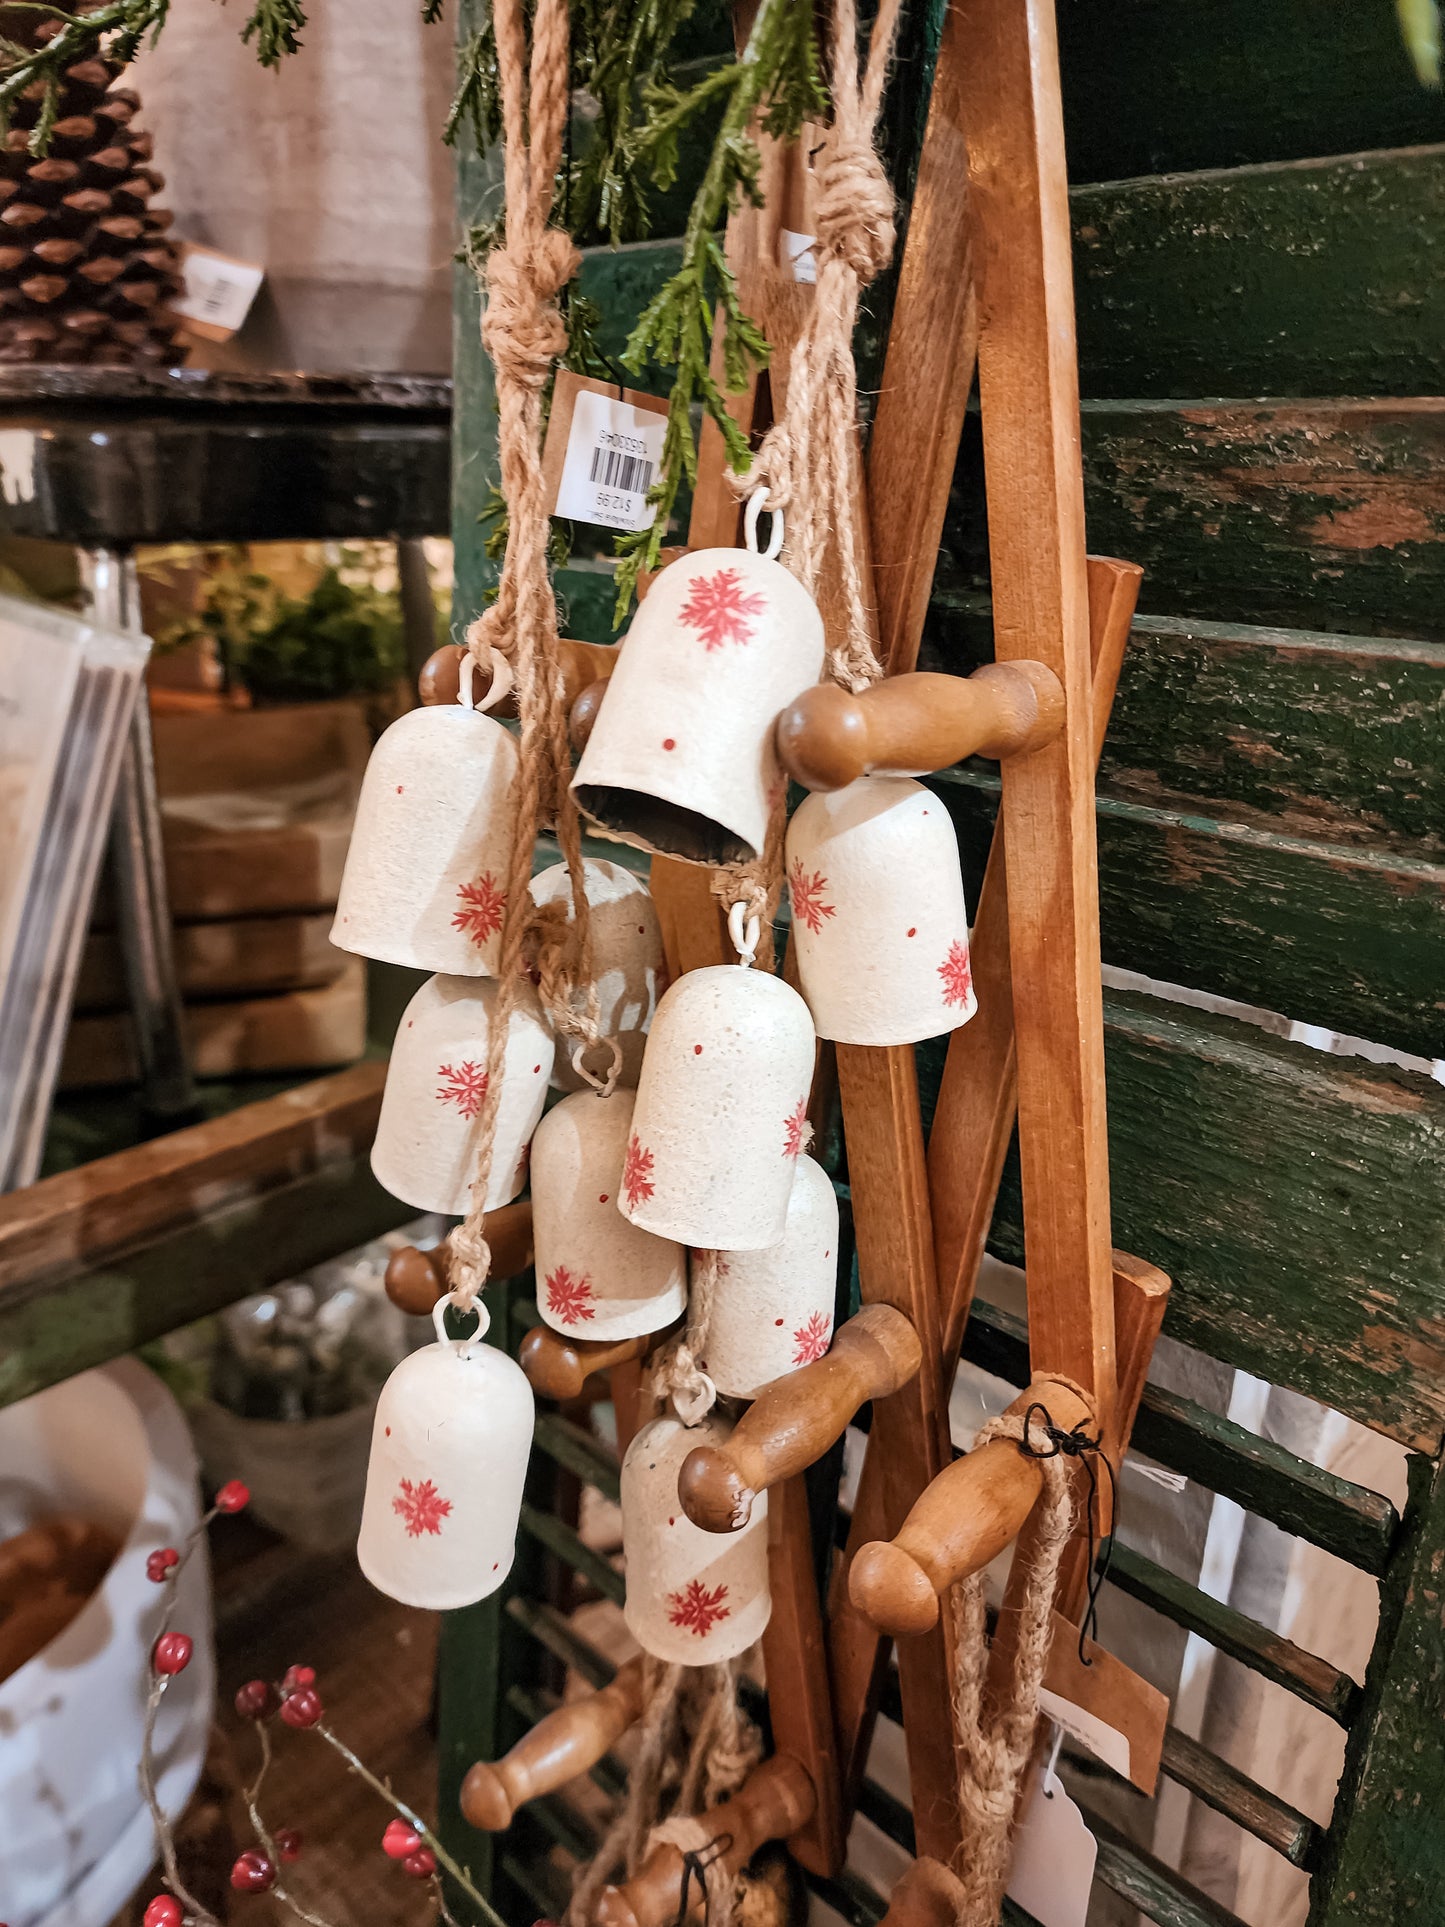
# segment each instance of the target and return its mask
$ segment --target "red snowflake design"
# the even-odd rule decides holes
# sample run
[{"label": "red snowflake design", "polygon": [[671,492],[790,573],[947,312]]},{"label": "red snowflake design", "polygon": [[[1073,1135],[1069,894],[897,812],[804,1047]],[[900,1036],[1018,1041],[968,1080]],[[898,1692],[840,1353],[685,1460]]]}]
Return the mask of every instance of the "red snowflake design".
[{"label": "red snowflake design", "polygon": [[400,1480],[398,1494],[392,1499],[392,1510],[404,1520],[408,1537],[440,1535],[443,1520],[452,1512],[452,1502],[440,1495],[433,1481],[428,1479],[415,1484],[404,1477]]},{"label": "red snowflake design", "polygon": [[823,893],[827,887],[826,877],[820,872],[805,873],[800,860],[795,860],[789,872],[788,883],[794,913],[813,934],[818,934],[824,921],[835,917],[835,907],[822,901]]},{"label": "red snowflake design", "polygon": [[708,652],[730,643],[745,644],[753,639],[754,630],[750,619],[761,614],[767,606],[763,595],[743,593],[741,572],[735,568],[723,568],[710,577],[698,577],[693,581],[689,598],[680,611],[680,620],[697,630]]},{"label": "red snowflake design", "polygon": [[783,1156],[795,1159],[803,1153],[807,1139],[806,1097],[802,1097],[784,1122],[785,1142]]},{"label": "red snowflake design", "polygon": [[669,1621],[674,1625],[685,1628],[701,1638],[710,1632],[714,1625],[730,1616],[730,1608],[722,1603],[726,1598],[728,1589],[724,1583],[709,1591],[699,1579],[694,1578],[684,1587],[666,1596]]},{"label": "red snowflake design", "polygon": [[477,1116],[488,1086],[488,1077],[482,1066],[470,1060],[466,1060],[455,1066],[446,1063],[439,1067],[437,1075],[443,1082],[435,1094],[438,1102],[455,1104],[465,1119],[471,1120]]},{"label": "red snowflake design", "polygon": [[956,938],[951,945],[944,962],[937,967],[944,986],[944,1000],[947,1005],[965,1006],[968,1000],[972,985],[970,957],[965,943]]},{"label": "red snowflake design", "polygon": [[506,892],[499,889],[491,872],[486,872],[474,882],[462,884],[457,892],[462,904],[453,914],[452,926],[467,933],[473,943],[480,946],[500,930],[507,897]]},{"label": "red snowflake design", "polygon": [[573,1273],[567,1266],[561,1265],[546,1276],[547,1309],[567,1325],[591,1321],[595,1317],[593,1288],[586,1276]]},{"label": "red snowflake design", "polygon": [[793,1335],[795,1349],[793,1359],[794,1366],[803,1366],[815,1362],[826,1354],[829,1348],[832,1332],[832,1318],[822,1311],[815,1311]]},{"label": "red snowflake design", "polygon": [[655,1188],[652,1178],[654,1159],[653,1153],[641,1144],[634,1133],[629,1139],[621,1179],[621,1186],[629,1206],[634,1208],[641,1202],[651,1199]]}]

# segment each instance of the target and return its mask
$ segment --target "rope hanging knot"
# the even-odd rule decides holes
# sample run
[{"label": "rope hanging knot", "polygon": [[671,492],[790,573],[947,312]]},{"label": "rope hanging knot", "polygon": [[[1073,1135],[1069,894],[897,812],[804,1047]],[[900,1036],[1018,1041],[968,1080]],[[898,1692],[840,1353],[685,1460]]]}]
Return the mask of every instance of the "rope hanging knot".
[{"label": "rope hanging knot", "polygon": [[830,257],[844,264],[862,287],[870,284],[891,262],[896,240],[894,195],[869,131],[834,129],[815,171],[815,251],[822,271]]},{"label": "rope hanging knot", "polygon": [[547,227],[530,242],[514,246],[510,243],[493,249],[485,264],[486,307],[482,323],[483,342],[499,370],[525,388],[540,392],[568,344],[566,324],[556,304],[557,295],[575,273],[581,257],[568,235],[562,229]]},{"label": "rope hanging knot", "polygon": [[[1113,1545],[1112,1529],[1102,1540],[1102,1558],[1095,1520],[1098,1492],[1097,1466],[1101,1464],[1108,1474],[1111,1518],[1117,1508],[1118,1492],[1116,1473],[1099,1436],[1090,1436],[1082,1421],[1069,1431],[1056,1425],[1044,1402],[1035,1399],[1024,1411],[1021,1437],[1016,1442],[1021,1455],[1040,1460],[1068,1457],[1082,1464],[1089,1484],[1084,1516],[1087,1535],[1088,1602],[1078,1630],[1078,1658],[1086,1668],[1094,1663],[1085,1652],[1085,1640],[1097,1641],[1098,1600],[1110,1568]],[[1036,1422],[1047,1444],[1035,1444],[1033,1431]]]}]

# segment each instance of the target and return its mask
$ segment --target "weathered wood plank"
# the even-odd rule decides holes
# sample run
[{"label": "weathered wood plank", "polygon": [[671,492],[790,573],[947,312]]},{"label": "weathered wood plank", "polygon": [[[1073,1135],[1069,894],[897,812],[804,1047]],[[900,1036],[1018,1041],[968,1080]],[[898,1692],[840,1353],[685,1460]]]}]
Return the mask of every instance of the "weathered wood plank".
[{"label": "weathered wood plank", "polygon": [[[1145,568],[1140,603],[1146,611],[1351,633],[1445,640],[1445,397],[1409,400],[1165,401],[1085,402],[1082,411],[1088,527],[1092,547],[1128,556]],[[977,419],[971,415],[965,429],[943,548],[955,579],[975,587],[987,580]]]},{"label": "weathered wood plank", "polygon": [[1188,1630],[1199,1634],[1221,1651],[1340,1723],[1349,1724],[1361,1690],[1347,1674],[1175,1575],[1130,1546],[1115,1543],[1109,1571],[1109,1583]]},{"label": "weathered wood plank", "polygon": [[[1431,1059],[1445,1055],[1445,866],[1406,855],[1280,834],[1269,826],[1101,797],[1097,807],[1102,946],[1105,963],[1162,981],[1185,984]],[[933,779],[956,821],[968,869],[977,876],[986,857],[996,803],[997,779],[967,767]]]},{"label": "weathered wood plank", "polygon": [[[1165,1330],[1228,1363],[1321,1400],[1416,1449],[1436,1451],[1445,1427],[1445,1255],[1438,1229],[1445,1217],[1445,1088],[1423,1076],[1311,1050],[1226,1018],[1116,991],[1105,999],[1115,1235],[1126,1248],[1147,1251],[1174,1280]],[[1017,1261],[1020,1248],[1016,1176],[1006,1171],[992,1242],[999,1255]],[[935,1088],[941,1052],[929,1045],[922,1052],[928,1085]]]},{"label": "weathered wood plank", "polygon": [[585,1544],[578,1534],[562,1520],[528,1502],[524,1502],[520,1517],[520,1528],[574,1571],[584,1576],[602,1596],[621,1604],[625,1594],[625,1579],[611,1563]]},{"label": "weathered wood plank", "polygon": [[1076,190],[1071,197],[1082,391],[1086,396],[1395,395],[1438,394],[1442,387],[1445,302],[1436,242],[1445,212],[1445,147],[1431,147],[1122,181]]},{"label": "weathered wood plank", "polygon": [[534,1423],[534,1441],[538,1449],[561,1466],[616,1503],[620,1495],[620,1466],[616,1453],[583,1428],[553,1412],[543,1412]]},{"label": "weathered wood plank", "polygon": [[1085,1807],[1084,1817],[1099,1844],[1095,1878],[1122,1898],[1138,1907],[1145,1917],[1163,1927],[1246,1927],[1242,1919],[1129,1839],[1093,1809]]},{"label": "weathered wood plank", "polygon": [[[1227,814],[1267,818],[1286,833],[1409,847],[1417,857],[1445,856],[1445,647],[1424,642],[1346,636],[1163,616],[1138,616],[1134,620],[1100,768],[1100,790],[1121,800],[1173,807],[1190,798],[1228,807]],[[966,674],[993,656],[988,599],[936,581],[920,666]]]},{"label": "weathered wood plank", "polygon": [[[1133,1428],[1132,1446],[1376,1577],[1389,1564],[1401,1522],[1392,1504],[1379,1494],[1328,1472],[1189,1399],[1152,1384],[1146,1387]],[[976,1300],[963,1345],[963,1357],[1019,1387],[1027,1382],[1027,1328],[1024,1320],[996,1306]]]},{"label": "weathered wood plank", "polygon": [[1320,0],[1213,0],[1206,6],[1180,8],[1169,0],[1114,0],[1105,8],[1089,0],[1062,0],[1058,10],[1067,136],[1072,177],[1081,181],[1115,180],[1133,175],[1294,159],[1445,139],[1445,101],[1415,79],[1391,5],[1320,4]]},{"label": "weathered wood plank", "polygon": [[1165,1732],[1161,1760],[1162,1770],[1172,1779],[1267,1844],[1296,1866],[1308,1865],[1319,1844],[1320,1830],[1314,1822],[1172,1725]]},{"label": "weathered wood plank", "polygon": [[1326,1845],[1324,1863],[1315,1883],[1311,1920],[1323,1927],[1393,1927],[1436,1919],[1440,1910],[1440,1829],[1435,1823],[1445,1769],[1445,1523],[1445,1472],[1423,1459],[1411,1463],[1411,1530],[1381,1591],[1381,1622],[1361,1713],[1350,1742],[1337,1800],[1339,1820]]}]

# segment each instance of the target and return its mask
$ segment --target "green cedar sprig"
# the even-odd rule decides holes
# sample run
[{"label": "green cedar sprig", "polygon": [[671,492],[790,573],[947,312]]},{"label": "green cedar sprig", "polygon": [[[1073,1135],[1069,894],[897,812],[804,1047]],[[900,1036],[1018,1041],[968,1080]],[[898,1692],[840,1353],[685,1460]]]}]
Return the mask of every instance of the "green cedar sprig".
[{"label": "green cedar sprig", "polygon": [[242,41],[248,44],[255,39],[258,59],[263,67],[277,67],[283,56],[297,52],[300,46],[299,32],[307,25],[307,17],[299,0],[255,0],[253,10],[242,32]]}]

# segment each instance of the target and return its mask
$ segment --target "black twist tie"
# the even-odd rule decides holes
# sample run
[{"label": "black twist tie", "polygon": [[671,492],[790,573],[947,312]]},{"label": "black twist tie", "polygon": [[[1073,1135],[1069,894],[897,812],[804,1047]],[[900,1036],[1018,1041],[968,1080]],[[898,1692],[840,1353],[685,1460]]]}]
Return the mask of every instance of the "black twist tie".
[{"label": "black twist tie", "polygon": [[683,1873],[676,1927],[686,1927],[692,1882],[696,1880],[706,1913],[707,1901],[706,1871],[721,1859],[732,1846],[733,1838],[728,1832],[717,1836],[701,1848],[683,1852]]},{"label": "black twist tie", "polygon": [[[1113,1532],[1100,1541],[1095,1522],[1098,1494],[1097,1466],[1101,1464],[1108,1475],[1111,1517],[1117,1515],[1118,1487],[1114,1466],[1104,1451],[1100,1437],[1090,1436],[1082,1423],[1071,1431],[1056,1426],[1044,1402],[1035,1400],[1025,1410],[1019,1449],[1025,1456],[1037,1459],[1068,1457],[1082,1463],[1088,1482],[1086,1513],[1088,1582],[1086,1609],[1079,1628],[1078,1655],[1081,1664],[1087,1667],[1094,1664],[1085,1651],[1085,1640],[1097,1642],[1099,1597],[1108,1576],[1112,1558]],[[1032,1436],[1036,1416],[1048,1446],[1035,1445]]]}]

